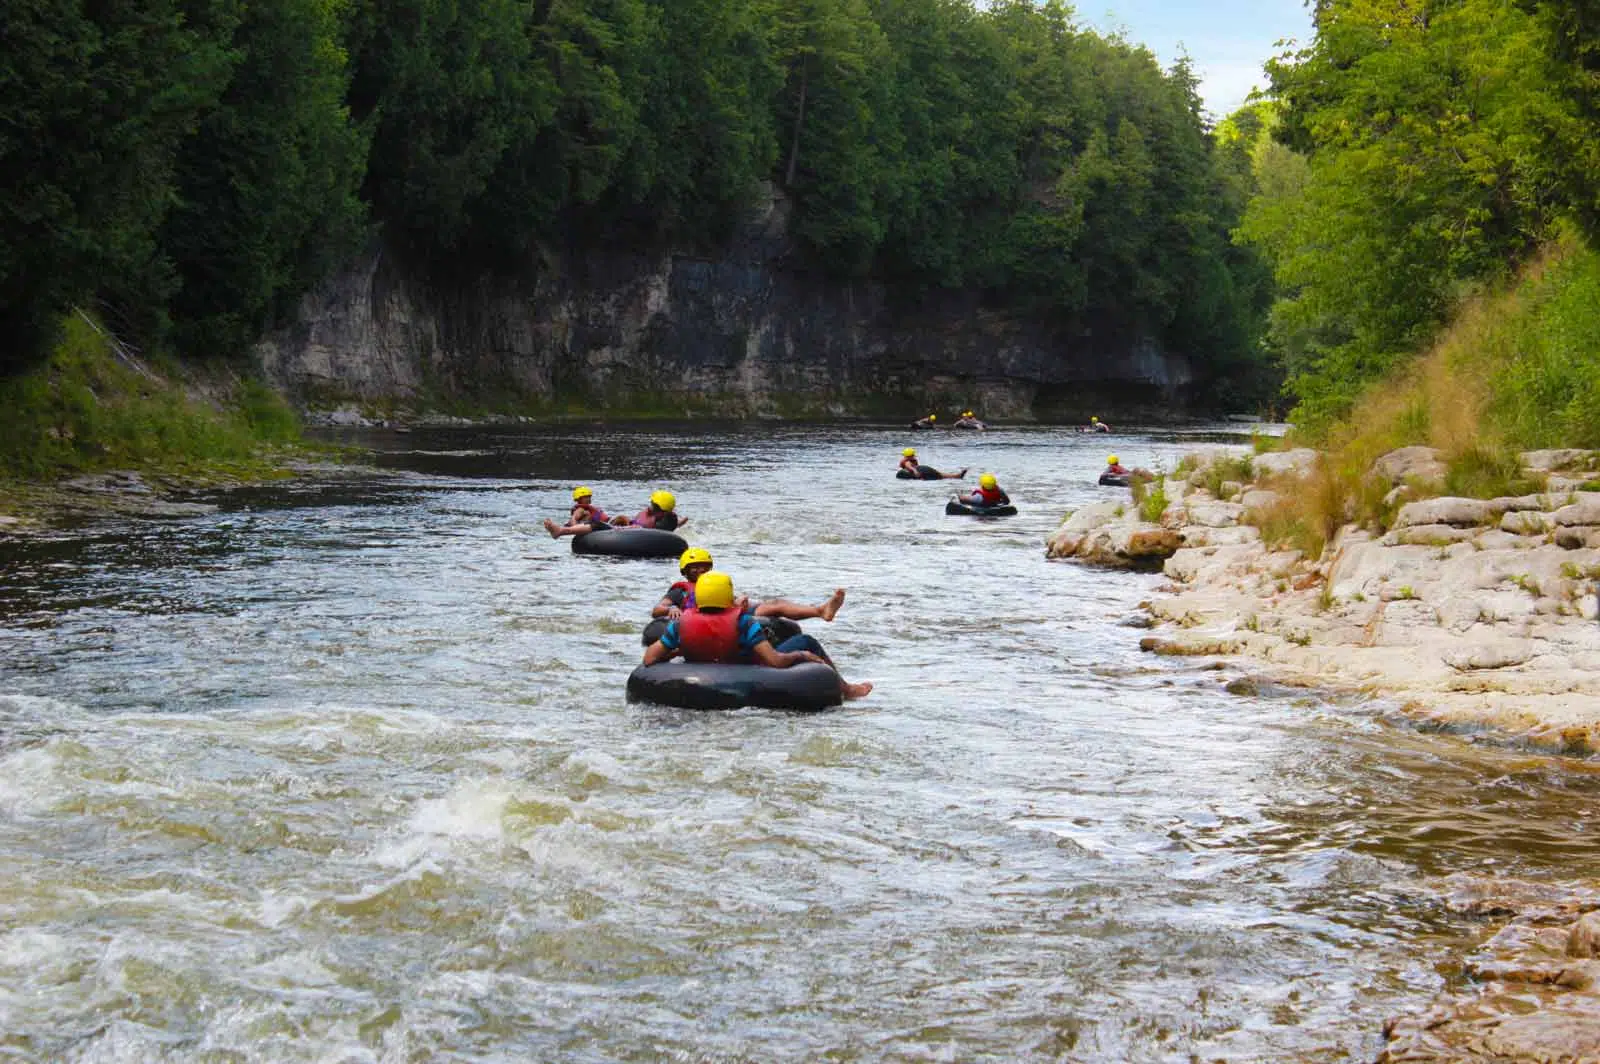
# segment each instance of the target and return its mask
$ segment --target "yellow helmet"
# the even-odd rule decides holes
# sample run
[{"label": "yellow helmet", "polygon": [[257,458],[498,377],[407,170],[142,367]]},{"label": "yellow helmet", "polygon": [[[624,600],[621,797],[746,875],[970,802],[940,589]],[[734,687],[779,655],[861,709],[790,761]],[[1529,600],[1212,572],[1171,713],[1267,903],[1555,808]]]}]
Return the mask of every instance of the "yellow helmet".
[{"label": "yellow helmet", "polygon": [[1109,455],[1107,460],[1108,465],[1115,465],[1119,463],[1119,459],[1117,455]]},{"label": "yellow helmet", "polygon": [[651,493],[650,502],[661,510],[669,512],[673,511],[675,507],[675,496],[669,491],[662,490]]},{"label": "yellow helmet", "polygon": [[1097,423],[1099,419],[1097,416],[1091,416],[1090,423]]},{"label": "yellow helmet", "polygon": [[937,415],[934,413],[930,413],[927,420],[933,421],[937,421]]},{"label": "yellow helmet", "polygon": [[572,493],[572,498],[575,502],[582,499],[592,497],[592,490],[587,487],[581,486],[574,489]]},{"label": "yellow helmet", "polygon": [[962,413],[961,417],[972,417],[973,413],[970,409]]},{"label": "yellow helmet", "polygon": [[713,558],[709,551],[703,548],[691,547],[681,554],[679,564],[680,572],[695,564],[713,564]]},{"label": "yellow helmet", "polygon": [[914,448],[906,447],[902,452],[903,457],[916,457],[916,452]]},{"label": "yellow helmet", "polygon": [[729,608],[733,603],[734,597],[732,579],[726,572],[710,571],[700,576],[696,582],[695,591],[696,604],[700,608]]},{"label": "yellow helmet", "polygon": [[989,490],[993,490],[997,488],[997,478],[991,473],[983,473],[979,479],[980,486]]}]

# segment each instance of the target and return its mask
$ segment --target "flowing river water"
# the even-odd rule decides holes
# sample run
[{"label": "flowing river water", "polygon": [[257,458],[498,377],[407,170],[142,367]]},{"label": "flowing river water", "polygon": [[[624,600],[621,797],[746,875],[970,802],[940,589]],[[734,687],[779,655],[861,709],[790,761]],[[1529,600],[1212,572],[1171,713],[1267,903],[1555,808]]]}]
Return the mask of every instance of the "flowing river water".
[{"label": "flowing river water", "polygon": [[[1046,562],[1043,540],[1069,508],[1114,495],[1092,483],[1111,442],[1126,464],[1171,465],[1200,439],[1174,434],[1096,438],[1042,427],[973,434],[751,425],[721,428],[462,430],[348,437],[379,452],[371,471],[215,496],[218,512],[0,544],[0,1061],[799,1061],[832,1060],[1334,1061],[1374,1057],[1385,1018],[1418,1009],[1452,979],[1451,960],[1487,932],[1442,903],[1447,880],[1517,876],[1565,885],[1593,880],[1600,865],[1596,765],[1411,729],[1377,704],[1292,692],[1228,695],[1229,669],[1141,655],[1132,622],[1162,579]],[[685,712],[624,701],[646,614],[674,576],[673,564],[574,557],[539,521],[564,514],[575,482],[615,513],[639,510],[654,487],[675,489],[691,543],[708,547],[743,591],[818,603],[837,585],[849,594],[835,623],[807,622],[850,677],[878,685],[868,699],[819,715]],[[1002,521],[944,516],[950,483],[900,483],[891,474],[906,444],[935,466],[996,472],[1022,512]]]}]

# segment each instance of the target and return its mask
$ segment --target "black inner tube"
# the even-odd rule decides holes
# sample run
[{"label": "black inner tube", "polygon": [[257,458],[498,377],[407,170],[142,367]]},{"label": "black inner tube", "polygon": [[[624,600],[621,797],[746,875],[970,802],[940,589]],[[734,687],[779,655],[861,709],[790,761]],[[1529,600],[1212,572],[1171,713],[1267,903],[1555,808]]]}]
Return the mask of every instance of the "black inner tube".
[{"label": "black inner tube", "polygon": [[981,506],[952,499],[947,504],[944,512],[948,515],[962,515],[986,517],[1013,516],[1018,512],[1015,506],[1008,503],[996,506]]},{"label": "black inner tube", "polygon": [[680,535],[662,530],[638,528],[615,528],[598,530],[573,537],[571,548],[574,554],[635,558],[678,558],[689,546]]},{"label": "black inner tube", "polygon": [[826,664],[810,662],[782,669],[750,664],[714,664],[674,661],[635,668],[627,681],[627,697],[630,702],[645,701],[692,710],[728,710],[746,706],[812,712],[842,704],[838,674]]},{"label": "black inner tube", "polygon": [[1124,474],[1102,473],[1098,480],[1099,485],[1104,486],[1110,486],[1125,487],[1130,485],[1129,474]]}]

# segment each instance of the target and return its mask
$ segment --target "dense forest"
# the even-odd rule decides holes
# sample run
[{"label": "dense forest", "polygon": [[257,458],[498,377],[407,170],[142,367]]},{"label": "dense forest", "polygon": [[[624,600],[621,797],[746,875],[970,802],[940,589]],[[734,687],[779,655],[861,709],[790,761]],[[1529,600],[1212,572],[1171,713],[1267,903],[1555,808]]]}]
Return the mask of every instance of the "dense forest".
[{"label": "dense forest", "polygon": [[[1268,344],[1281,356],[1297,406],[1294,420],[1314,436],[1352,409],[1364,389],[1404,368],[1476,294],[1505,284],[1545,248],[1560,245],[1565,256],[1586,254],[1600,225],[1600,5],[1590,0],[1316,0],[1314,37],[1306,47],[1271,62],[1269,98],[1231,117],[1218,131],[1219,139],[1252,145],[1257,189],[1237,236],[1265,253],[1274,269],[1279,295],[1271,313]],[[1519,403],[1542,389],[1547,422],[1573,401],[1594,408],[1582,416],[1600,430],[1600,380],[1571,370],[1580,363],[1595,366],[1600,337],[1564,310],[1528,326],[1544,336],[1564,335],[1541,367],[1500,366],[1482,372],[1522,374]],[[1594,272],[1577,263],[1566,273],[1575,278]],[[1560,362],[1565,383],[1549,392]]]},{"label": "dense forest", "polygon": [[[1145,48],[1080,29],[1061,0],[337,0],[17,0],[8,4],[0,64],[0,213],[0,376],[37,363],[71,307],[89,306],[125,340],[192,358],[236,357],[302,293],[371,239],[451,276],[535,270],[564,250],[610,247],[716,249],[760,189],[774,187],[790,202],[794,268],[887,282],[914,294],[961,286],[1019,314],[1127,330],[1193,356],[1237,403],[1267,400],[1276,383],[1262,343],[1272,278],[1259,249],[1230,239],[1256,186],[1257,144],[1240,135],[1223,144],[1211,135],[1187,64],[1163,70]],[[1307,139],[1314,123],[1296,116],[1281,127]]]}]

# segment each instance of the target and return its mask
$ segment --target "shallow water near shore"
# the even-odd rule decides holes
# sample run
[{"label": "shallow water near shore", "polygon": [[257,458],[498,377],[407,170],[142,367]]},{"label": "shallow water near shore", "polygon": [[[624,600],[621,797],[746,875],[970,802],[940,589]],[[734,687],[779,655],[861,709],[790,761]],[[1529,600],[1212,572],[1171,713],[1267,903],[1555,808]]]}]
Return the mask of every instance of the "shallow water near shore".
[{"label": "shallow water near shore", "polygon": [[[11,1060],[1130,1060],[1331,1061],[1374,1057],[1384,1019],[1422,1007],[1487,929],[1442,904],[1445,876],[1592,885],[1600,860],[1598,767],[1408,727],[1380,705],[1294,692],[1243,698],[1222,691],[1233,672],[1139,654],[1133,622],[1161,579],[1045,562],[1042,541],[1069,508],[1127,493],[1093,484],[1109,450],[1130,465],[1173,467],[1186,451],[1242,438],[1218,430],[1095,437],[1049,428],[919,434],[882,428],[744,426],[374,432],[339,437],[380,452],[372,474],[219,494],[217,513],[0,544],[0,1049]],[[838,585],[849,595],[835,623],[806,622],[850,677],[878,685],[870,698],[824,714],[688,713],[623,700],[647,611],[674,577],[672,564],[577,557],[541,529],[579,482],[613,513],[641,510],[651,489],[673,488],[692,544],[708,547],[741,591],[817,603]],[[896,482],[892,472],[904,445],[938,468],[996,472],[1021,514],[981,521],[942,513],[953,482]]]}]

